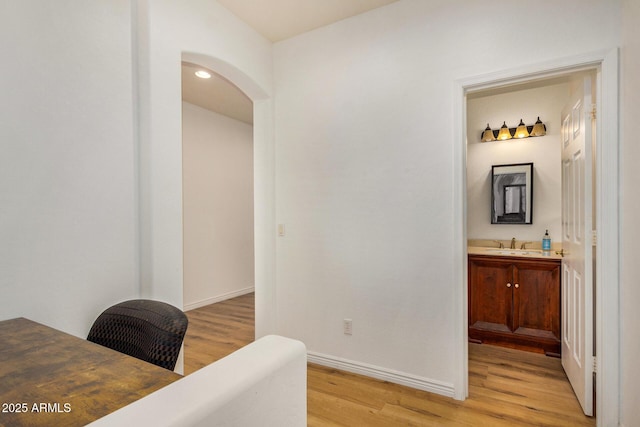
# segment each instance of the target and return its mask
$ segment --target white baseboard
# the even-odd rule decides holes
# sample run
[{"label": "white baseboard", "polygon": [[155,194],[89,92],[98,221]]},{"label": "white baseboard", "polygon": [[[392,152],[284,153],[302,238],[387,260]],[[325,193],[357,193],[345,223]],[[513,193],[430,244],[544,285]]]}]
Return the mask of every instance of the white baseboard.
[{"label": "white baseboard", "polygon": [[453,398],[455,394],[455,390],[453,384],[400,372],[376,366],[348,360],[313,352],[308,352],[307,355],[308,362],[374,378],[402,385],[421,390]]},{"label": "white baseboard", "polygon": [[191,303],[184,304],[184,311],[188,311],[208,305],[212,304],[243,295],[250,293],[255,291],[255,287],[250,287],[231,292],[226,293],[221,295],[209,298],[199,301]]}]

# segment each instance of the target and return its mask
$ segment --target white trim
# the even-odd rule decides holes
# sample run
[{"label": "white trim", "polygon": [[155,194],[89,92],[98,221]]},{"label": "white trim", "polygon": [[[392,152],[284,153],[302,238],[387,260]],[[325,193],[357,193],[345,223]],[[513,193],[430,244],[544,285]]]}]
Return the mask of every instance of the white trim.
[{"label": "white trim", "polygon": [[619,311],[619,171],[619,76],[619,55],[616,49],[606,53],[602,61],[600,73],[596,124],[597,128],[596,161],[596,228],[598,232],[598,244],[596,248],[596,342],[598,370],[596,397],[596,410],[598,426],[609,426],[618,425],[619,420],[620,384],[619,373],[620,344],[619,333],[620,326]]},{"label": "white trim", "polygon": [[584,70],[593,69],[599,66],[603,62],[605,57],[610,53],[607,49],[602,51],[592,52],[543,62],[481,75],[472,76],[459,79],[456,81],[466,93],[474,92],[492,88],[504,87],[532,81],[547,79],[573,73]]},{"label": "white trim", "polygon": [[[454,148],[452,169],[454,174],[453,183],[453,213],[454,217],[453,238],[453,251],[452,258],[454,263],[453,278],[453,283],[462,283],[464,286],[454,286],[454,326],[455,334],[454,338],[455,378],[454,382],[455,388],[454,399],[463,400],[468,396],[468,333],[467,326],[468,320],[467,297],[467,245],[466,166],[467,159],[466,154],[466,100],[464,86],[458,82],[455,82],[454,93],[454,122],[463,126],[453,126],[454,132]],[[462,268],[454,268],[458,265]]]},{"label": "white trim", "polygon": [[449,397],[454,397],[454,388],[453,384],[417,376],[376,366],[323,354],[308,351],[307,356],[308,362],[349,372],[413,388]]},{"label": "white trim", "polygon": [[[468,335],[466,320],[467,303],[466,250],[466,117],[465,94],[475,91],[568,74],[587,69],[599,69],[599,82],[597,129],[596,214],[598,236],[598,247],[596,255],[596,321],[595,326],[599,378],[596,384],[597,426],[618,425],[619,419],[619,248],[619,167],[618,60],[618,50],[614,49],[568,57],[494,73],[459,79],[454,82],[454,132],[453,157],[454,189],[460,196],[454,198],[455,225],[453,239],[455,270],[456,295],[455,314],[456,354],[467,355]],[[456,358],[456,381],[455,398],[468,395],[468,361]]]},{"label": "white trim", "polygon": [[240,296],[256,291],[254,286],[235,291],[226,293],[221,295],[209,298],[192,303],[186,304],[184,306],[184,311],[188,311],[223,301]]}]

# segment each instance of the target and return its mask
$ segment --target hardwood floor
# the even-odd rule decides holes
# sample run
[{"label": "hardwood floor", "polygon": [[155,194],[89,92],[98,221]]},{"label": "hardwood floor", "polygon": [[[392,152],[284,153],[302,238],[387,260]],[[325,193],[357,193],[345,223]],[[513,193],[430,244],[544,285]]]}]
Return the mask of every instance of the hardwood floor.
[{"label": "hardwood floor", "polygon": [[[595,419],[584,416],[561,367],[560,360],[542,355],[487,345],[469,344],[469,398],[463,402],[398,385],[312,364],[308,364],[308,426],[314,426],[517,426],[595,426]],[[254,333],[254,295],[250,294],[186,312],[190,322],[185,339],[185,374],[191,373],[253,341]]]},{"label": "hardwood floor", "polygon": [[255,318],[254,313],[254,294],[252,293],[185,312],[190,322],[184,340],[184,373],[187,375],[207,365],[228,355],[246,345],[254,341],[255,334],[254,329]]}]

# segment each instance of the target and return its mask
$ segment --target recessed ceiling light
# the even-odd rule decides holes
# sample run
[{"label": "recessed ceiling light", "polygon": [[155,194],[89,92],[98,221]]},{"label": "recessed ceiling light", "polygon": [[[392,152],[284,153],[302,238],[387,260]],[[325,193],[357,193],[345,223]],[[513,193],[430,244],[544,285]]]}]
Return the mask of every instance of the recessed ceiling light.
[{"label": "recessed ceiling light", "polygon": [[206,71],[202,70],[199,70],[195,72],[195,75],[200,78],[206,79],[211,78],[211,74]]}]

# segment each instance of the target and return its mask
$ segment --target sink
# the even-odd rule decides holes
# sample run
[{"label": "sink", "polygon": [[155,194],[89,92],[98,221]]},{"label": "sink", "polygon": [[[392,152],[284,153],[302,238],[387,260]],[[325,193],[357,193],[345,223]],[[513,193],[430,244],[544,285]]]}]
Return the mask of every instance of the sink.
[{"label": "sink", "polygon": [[488,249],[485,251],[502,255],[526,255],[541,254],[542,252],[541,250],[529,249],[507,249],[501,248],[503,249]]}]

